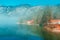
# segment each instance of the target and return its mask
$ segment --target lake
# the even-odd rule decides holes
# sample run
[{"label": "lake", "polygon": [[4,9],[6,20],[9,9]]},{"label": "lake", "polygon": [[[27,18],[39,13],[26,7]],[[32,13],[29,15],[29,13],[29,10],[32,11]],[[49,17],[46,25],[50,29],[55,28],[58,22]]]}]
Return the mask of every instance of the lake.
[{"label": "lake", "polygon": [[17,24],[18,18],[19,17],[10,17],[2,15],[0,15],[0,40],[43,40],[43,37],[39,36],[41,35],[39,31],[39,26],[30,25],[22,24]]}]

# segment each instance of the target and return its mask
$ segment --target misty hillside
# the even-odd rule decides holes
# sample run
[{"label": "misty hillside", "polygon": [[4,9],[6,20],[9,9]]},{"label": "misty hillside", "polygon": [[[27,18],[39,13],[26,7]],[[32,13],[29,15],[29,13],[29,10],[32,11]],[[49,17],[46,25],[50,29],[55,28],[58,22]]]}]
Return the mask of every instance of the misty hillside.
[{"label": "misty hillside", "polygon": [[[46,6],[33,6],[26,4],[23,5],[13,6],[0,6],[0,14],[3,14],[9,16],[15,16],[20,18],[21,19],[22,19],[29,20],[33,18],[33,19],[38,18],[39,19],[43,17],[41,16],[45,13],[43,12],[49,8],[46,8]],[[51,11],[53,16],[57,18],[59,18],[60,12],[60,7],[58,6],[52,6],[50,7],[52,11]],[[56,13],[56,17],[55,15]],[[28,19],[28,18],[29,18],[30,19]]]},{"label": "misty hillside", "polygon": [[13,16],[14,18],[14,16],[19,18],[20,19],[24,21],[27,20],[32,20],[33,19],[34,20],[39,19],[39,21],[41,16],[42,18],[43,12],[44,7],[40,6],[35,6],[31,7],[30,5],[21,5],[19,6],[6,6],[8,7],[4,6],[0,6],[0,14],[6,15],[12,17]]}]

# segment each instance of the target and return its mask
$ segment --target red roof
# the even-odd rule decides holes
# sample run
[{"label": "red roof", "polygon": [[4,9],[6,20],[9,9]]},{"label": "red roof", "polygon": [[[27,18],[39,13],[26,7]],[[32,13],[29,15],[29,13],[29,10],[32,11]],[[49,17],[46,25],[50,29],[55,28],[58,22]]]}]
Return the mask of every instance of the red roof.
[{"label": "red roof", "polygon": [[52,24],[53,23],[60,23],[60,20],[56,19],[57,20],[52,19],[54,20],[50,20]]},{"label": "red roof", "polygon": [[51,20],[51,22],[60,22],[60,20],[56,20],[58,19],[54,20]]}]

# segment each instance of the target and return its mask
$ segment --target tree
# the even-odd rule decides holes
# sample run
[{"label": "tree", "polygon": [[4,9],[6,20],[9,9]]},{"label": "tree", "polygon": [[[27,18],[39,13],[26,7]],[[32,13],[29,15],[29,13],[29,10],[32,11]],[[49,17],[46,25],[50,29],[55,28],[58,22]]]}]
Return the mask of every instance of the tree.
[{"label": "tree", "polygon": [[42,18],[40,24],[40,26],[42,26],[46,25],[48,21],[52,18],[51,9],[48,5],[45,10]]}]

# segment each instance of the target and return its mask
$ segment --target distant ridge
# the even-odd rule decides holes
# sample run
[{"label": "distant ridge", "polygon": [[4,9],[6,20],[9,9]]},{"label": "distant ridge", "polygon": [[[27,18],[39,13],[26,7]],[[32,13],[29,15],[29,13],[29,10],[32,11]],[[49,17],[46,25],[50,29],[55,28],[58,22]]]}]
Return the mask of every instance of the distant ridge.
[{"label": "distant ridge", "polygon": [[0,7],[33,7],[29,4],[20,4],[22,5],[10,6],[0,5]]}]

